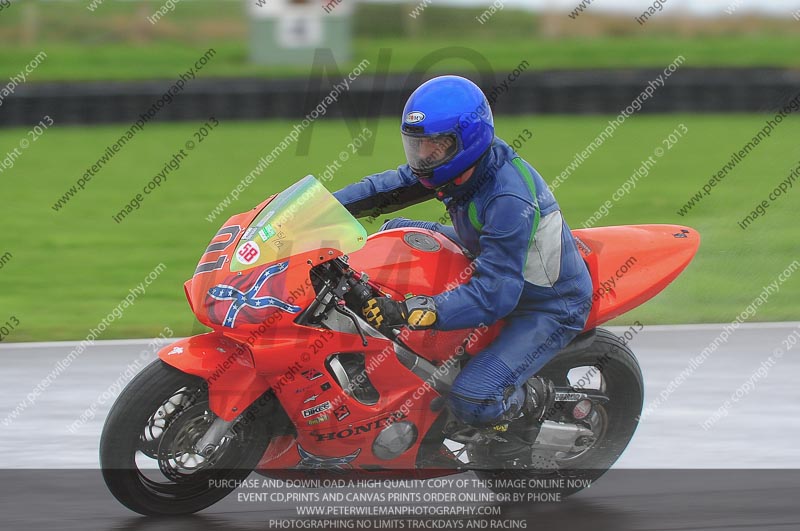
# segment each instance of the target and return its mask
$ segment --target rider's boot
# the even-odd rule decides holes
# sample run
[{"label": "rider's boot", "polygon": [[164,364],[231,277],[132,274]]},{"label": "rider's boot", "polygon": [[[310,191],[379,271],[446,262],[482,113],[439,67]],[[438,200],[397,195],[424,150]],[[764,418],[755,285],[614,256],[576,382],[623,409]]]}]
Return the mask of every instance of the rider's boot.
[{"label": "rider's boot", "polygon": [[527,381],[524,387],[525,395],[524,403],[509,414],[506,419],[493,426],[494,432],[507,442],[495,445],[492,453],[505,460],[510,460],[530,454],[531,448],[539,433],[542,423],[547,417],[555,402],[555,390],[552,382],[540,377],[534,377]]}]

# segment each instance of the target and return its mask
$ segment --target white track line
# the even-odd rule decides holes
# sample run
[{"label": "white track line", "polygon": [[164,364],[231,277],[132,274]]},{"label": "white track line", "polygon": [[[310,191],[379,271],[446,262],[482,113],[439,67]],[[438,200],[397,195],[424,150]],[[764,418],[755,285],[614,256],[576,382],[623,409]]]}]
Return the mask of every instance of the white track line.
[{"label": "white track line", "polygon": [[[718,330],[732,323],[704,324],[655,325],[650,325],[644,324],[644,329],[648,331],[707,331]],[[800,327],[800,321],[788,321],[786,322],[766,322],[744,323],[740,324],[737,328],[746,329],[788,329]],[[610,329],[626,329],[629,327],[620,325],[621,326],[609,326]]]},{"label": "white track line", "polygon": [[[58,341],[54,342],[36,342],[14,343],[5,343],[0,346],[0,350],[8,349],[12,348],[17,349],[28,349],[57,348],[74,347],[80,344],[81,341]],[[109,347],[118,346],[137,346],[149,344],[155,338],[145,338],[141,339],[128,339],[106,340],[97,340],[90,344],[88,348],[105,346]],[[169,338],[164,343],[165,346],[171,342],[174,342],[184,338],[177,337]]]},{"label": "white track line", "polygon": [[[711,331],[718,330],[731,323],[719,323],[715,324],[689,324],[667,325],[645,325],[645,331],[662,332],[703,331]],[[33,349],[75,347],[81,341],[59,341],[57,342],[40,342],[8,343],[0,344],[0,350],[13,349]],[[738,328],[748,330],[771,329],[790,329],[800,327],[800,321],[793,321],[789,322],[778,322],[746,323],[740,324]],[[145,345],[151,342],[153,338],[140,339],[99,340],[94,342],[93,346],[136,346]],[[628,330],[628,325],[602,327],[611,330]],[[174,342],[184,338],[168,338]]]}]

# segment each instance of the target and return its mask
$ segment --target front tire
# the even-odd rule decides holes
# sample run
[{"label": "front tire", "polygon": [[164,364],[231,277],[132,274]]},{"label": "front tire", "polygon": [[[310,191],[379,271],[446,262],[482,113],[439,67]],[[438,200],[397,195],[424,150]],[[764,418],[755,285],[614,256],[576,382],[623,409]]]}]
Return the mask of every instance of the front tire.
[{"label": "front tire", "polygon": [[195,452],[193,447],[215,418],[208,405],[207,383],[203,379],[182,372],[157,359],[135,377],[121,394],[111,409],[103,430],[100,443],[100,460],[104,479],[111,493],[128,508],[143,515],[177,515],[194,513],[215,503],[235,489],[238,482],[246,478],[259,462],[270,440],[265,415],[242,415],[242,420],[232,427],[214,453],[206,457]]}]

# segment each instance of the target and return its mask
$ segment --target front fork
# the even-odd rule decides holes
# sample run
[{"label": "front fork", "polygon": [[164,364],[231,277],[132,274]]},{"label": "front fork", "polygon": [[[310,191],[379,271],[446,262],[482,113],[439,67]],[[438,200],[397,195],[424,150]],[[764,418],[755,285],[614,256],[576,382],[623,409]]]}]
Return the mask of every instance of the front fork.
[{"label": "front fork", "polygon": [[208,458],[217,450],[224,436],[229,433],[230,429],[239,419],[240,415],[232,420],[227,421],[217,415],[212,424],[200,440],[195,445],[195,451],[204,457]]}]

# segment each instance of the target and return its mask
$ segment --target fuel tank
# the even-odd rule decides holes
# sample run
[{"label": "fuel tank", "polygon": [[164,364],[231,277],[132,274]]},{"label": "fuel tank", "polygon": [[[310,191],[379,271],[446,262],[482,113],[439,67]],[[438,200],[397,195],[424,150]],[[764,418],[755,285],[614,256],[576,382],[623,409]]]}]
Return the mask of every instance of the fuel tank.
[{"label": "fuel tank", "polygon": [[[403,300],[408,295],[425,295],[432,296],[454,288],[468,281],[473,272],[471,262],[458,245],[440,233],[424,229],[410,228],[401,228],[377,233],[369,237],[363,248],[350,254],[349,264],[357,271],[365,272],[373,283],[395,300]],[[463,353],[475,354],[489,344],[502,327],[502,321],[490,326],[480,326],[473,329],[450,331],[424,330],[415,331],[403,330],[401,339],[405,345],[418,354],[437,364]]]}]

